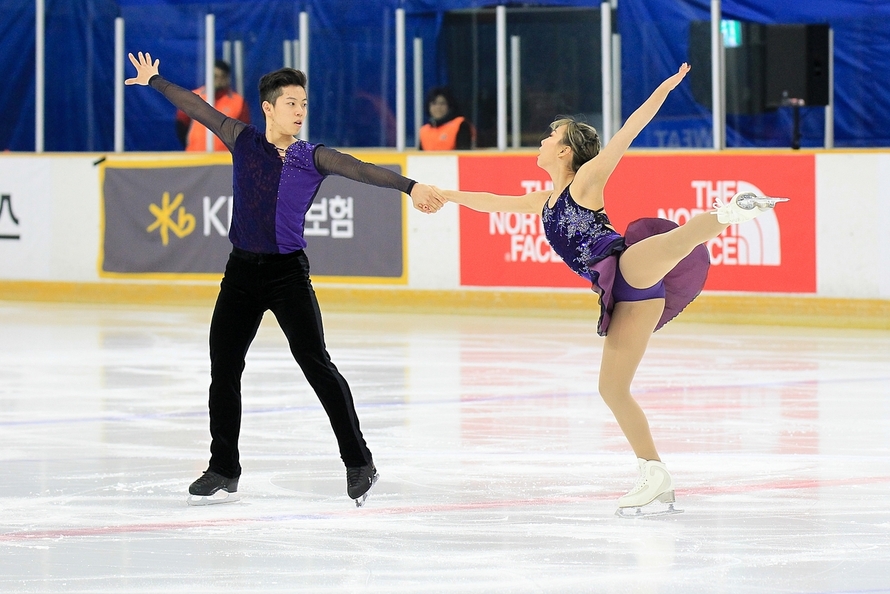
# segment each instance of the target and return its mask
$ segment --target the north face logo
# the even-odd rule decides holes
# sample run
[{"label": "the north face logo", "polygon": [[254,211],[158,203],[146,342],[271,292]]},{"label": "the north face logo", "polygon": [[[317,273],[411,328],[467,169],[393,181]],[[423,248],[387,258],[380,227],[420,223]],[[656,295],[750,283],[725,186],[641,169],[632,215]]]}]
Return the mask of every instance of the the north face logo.
[{"label": "the north face logo", "polygon": [[[721,235],[707,242],[706,246],[710,254],[712,266],[781,266],[781,237],[779,221],[774,211],[767,211],[753,220],[727,228]],[[716,200],[727,202],[738,192],[752,192],[759,195],[770,195],[751,183],[743,180],[692,180],[691,186],[695,194],[695,208],[683,208],[659,209],[657,216],[671,220],[682,225],[692,217],[699,213],[713,210],[713,205]]]}]

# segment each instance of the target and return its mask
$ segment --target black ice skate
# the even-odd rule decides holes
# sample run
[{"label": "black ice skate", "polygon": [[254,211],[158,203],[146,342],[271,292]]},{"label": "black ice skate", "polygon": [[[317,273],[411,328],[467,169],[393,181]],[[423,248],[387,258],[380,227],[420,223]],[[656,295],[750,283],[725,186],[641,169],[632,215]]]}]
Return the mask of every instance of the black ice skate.
[{"label": "black ice skate", "polygon": [[361,507],[368,498],[370,489],[377,481],[379,476],[372,460],[368,465],[357,467],[347,467],[347,493],[355,502],[357,507]]},{"label": "black ice skate", "polygon": [[208,505],[237,501],[241,498],[237,495],[238,478],[227,478],[215,472],[208,470],[198,479],[190,485],[189,490],[190,495],[187,501],[189,505]]}]

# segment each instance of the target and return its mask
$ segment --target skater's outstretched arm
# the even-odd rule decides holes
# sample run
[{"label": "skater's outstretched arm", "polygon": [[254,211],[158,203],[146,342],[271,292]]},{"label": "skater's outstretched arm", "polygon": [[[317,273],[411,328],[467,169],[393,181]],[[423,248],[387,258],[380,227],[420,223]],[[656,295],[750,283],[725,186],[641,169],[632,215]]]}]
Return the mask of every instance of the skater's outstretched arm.
[{"label": "skater's outstretched arm", "polygon": [[448,201],[463,205],[480,212],[507,212],[540,214],[544,204],[553,190],[542,190],[519,196],[498,195],[484,192],[472,192],[452,190],[443,190],[434,186],[434,191]]},{"label": "skater's outstretched arm", "polygon": [[125,85],[150,85],[164,95],[168,100],[194,120],[198,121],[212,131],[232,152],[237,137],[247,124],[228,116],[213,108],[196,94],[164,79],[159,73],[159,59],[152,60],[149,53],[138,52],[138,60],[132,53],[128,54],[130,60],[136,69],[136,77],[125,80]]},{"label": "skater's outstretched arm", "polygon": [[414,181],[390,170],[373,164],[358,160],[354,157],[320,145],[314,153],[316,165],[321,172],[327,175],[334,174],[374,186],[395,189],[409,195],[412,199],[415,208],[425,213],[431,214],[439,210],[444,205],[445,200],[433,192],[429,186]]},{"label": "skater's outstretched arm", "polygon": [[605,185],[623,155],[637,136],[654,117],[671,91],[681,82],[691,68],[687,63],[683,63],[677,73],[665,80],[638,109],[634,111],[621,128],[601,151],[598,155],[580,167],[575,176],[572,186],[572,194],[576,202],[595,208],[601,208],[603,204],[602,196]]}]

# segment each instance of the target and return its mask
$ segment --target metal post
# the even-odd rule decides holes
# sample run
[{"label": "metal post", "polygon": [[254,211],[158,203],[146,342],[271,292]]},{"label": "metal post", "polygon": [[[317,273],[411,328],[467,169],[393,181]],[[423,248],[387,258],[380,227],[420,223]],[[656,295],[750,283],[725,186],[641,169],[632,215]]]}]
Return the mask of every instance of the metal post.
[{"label": "metal post", "polygon": [[415,143],[416,147],[420,147],[419,136],[419,130],[425,120],[424,113],[425,108],[424,101],[423,72],[423,40],[419,37],[415,37],[413,41],[414,81],[414,113],[415,135]]},{"label": "metal post", "polygon": [[507,98],[506,94],[507,80],[507,61],[506,56],[507,52],[506,29],[506,8],[503,4],[496,7],[496,35],[497,93],[497,148],[502,151],[506,149],[507,141]]},{"label": "metal post", "polygon": [[829,79],[828,84],[828,104],[825,108],[825,129],[824,148],[829,149],[834,148],[834,33],[833,29],[829,28],[829,44],[828,75]]},{"label": "metal post", "polygon": [[[214,63],[215,61],[215,18],[213,14],[207,14],[205,17],[205,94],[207,103],[213,108],[215,105]],[[205,152],[212,152],[214,144],[214,137],[211,131],[207,128],[205,139]]]},{"label": "metal post", "polygon": [[283,67],[288,68],[294,68],[293,57],[294,52],[292,45],[292,40],[283,40]]},{"label": "metal post", "polygon": [[244,95],[243,50],[243,41],[239,39],[234,41],[233,50],[233,59],[232,68],[234,76],[234,83],[236,92],[243,97]]},{"label": "metal post", "polygon": [[222,60],[226,62],[231,66],[232,64],[232,44],[231,40],[224,40],[222,43]]},{"label": "metal post", "polygon": [[614,133],[612,127],[614,119],[613,111],[612,68],[612,7],[608,0],[601,3],[601,50],[602,54],[601,63],[602,95],[602,116],[601,144],[606,145]]},{"label": "metal post", "polygon": [[35,39],[36,44],[35,51],[35,152],[40,153],[44,151],[45,85],[45,7],[44,0],[35,0],[35,16],[36,20]]},{"label": "metal post", "polygon": [[124,76],[125,30],[124,19],[121,17],[115,17],[115,48],[114,55],[115,59],[114,124],[114,151],[119,153],[124,151]]},{"label": "metal post", "polygon": [[405,11],[402,7],[395,10],[395,22],[396,69],[396,151],[404,151],[406,142],[406,104],[405,100],[406,82],[406,59],[405,36]]},{"label": "metal post", "polygon": [[291,41],[292,60],[293,68],[299,69],[300,63],[300,43],[298,39],[295,39]]},{"label": "metal post", "polygon": [[511,110],[512,148],[520,148],[521,144],[521,70],[520,37],[515,35],[511,37]]},{"label": "metal post", "polygon": [[[303,72],[307,77],[307,86],[306,91],[308,95],[309,57],[309,17],[308,12],[302,11],[299,15],[299,60],[297,68]],[[298,136],[301,140],[308,141],[309,135],[309,114],[304,114],[303,124]]]},{"label": "metal post", "polygon": [[618,31],[618,0],[611,0],[612,11],[611,15],[612,25],[612,33],[611,37],[612,41],[612,95],[613,99],[612,104],[612,125],[613,135],[622,125],[622,103],[621,99],[622,95],[621,64],[621,37]]},{"label": "metal post", "polygon": [[711,55],[712,63],[711,67],[712,77],[712,123],[713,149],[721,150],[726,147],[725,126],[725,54],[721,28],[721,0],[711,0]]}]

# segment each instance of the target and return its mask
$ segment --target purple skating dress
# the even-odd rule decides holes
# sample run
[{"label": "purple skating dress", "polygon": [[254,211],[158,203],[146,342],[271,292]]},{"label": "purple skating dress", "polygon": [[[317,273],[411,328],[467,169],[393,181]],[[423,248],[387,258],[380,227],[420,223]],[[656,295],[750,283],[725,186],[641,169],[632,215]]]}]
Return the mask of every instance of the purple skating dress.
[{"label": "purple skating dress", "polygon": [[552,248],[574,272],[591,282],[593,291],[599,295],[600,314],[596,330],[600,336],[606,336],[615,303],[665,297],[665,308],[655,330],[659,329],[683,310],[702,291],[709,267],[709,254],[704,245],[699,245],[657,284],[647,289],[636,289],[628,286],[618,271],[618,258],[627,247],[645,238],[666,232],[677,227],[677,223],[661,218],[641,218],[629,224],[625,238],[615,231],[603,209],[594,211],[579,205],[572,199],[569,185],[558,197],[552,209],[547,200],[543,206],[542,217],[545,234]]}]

